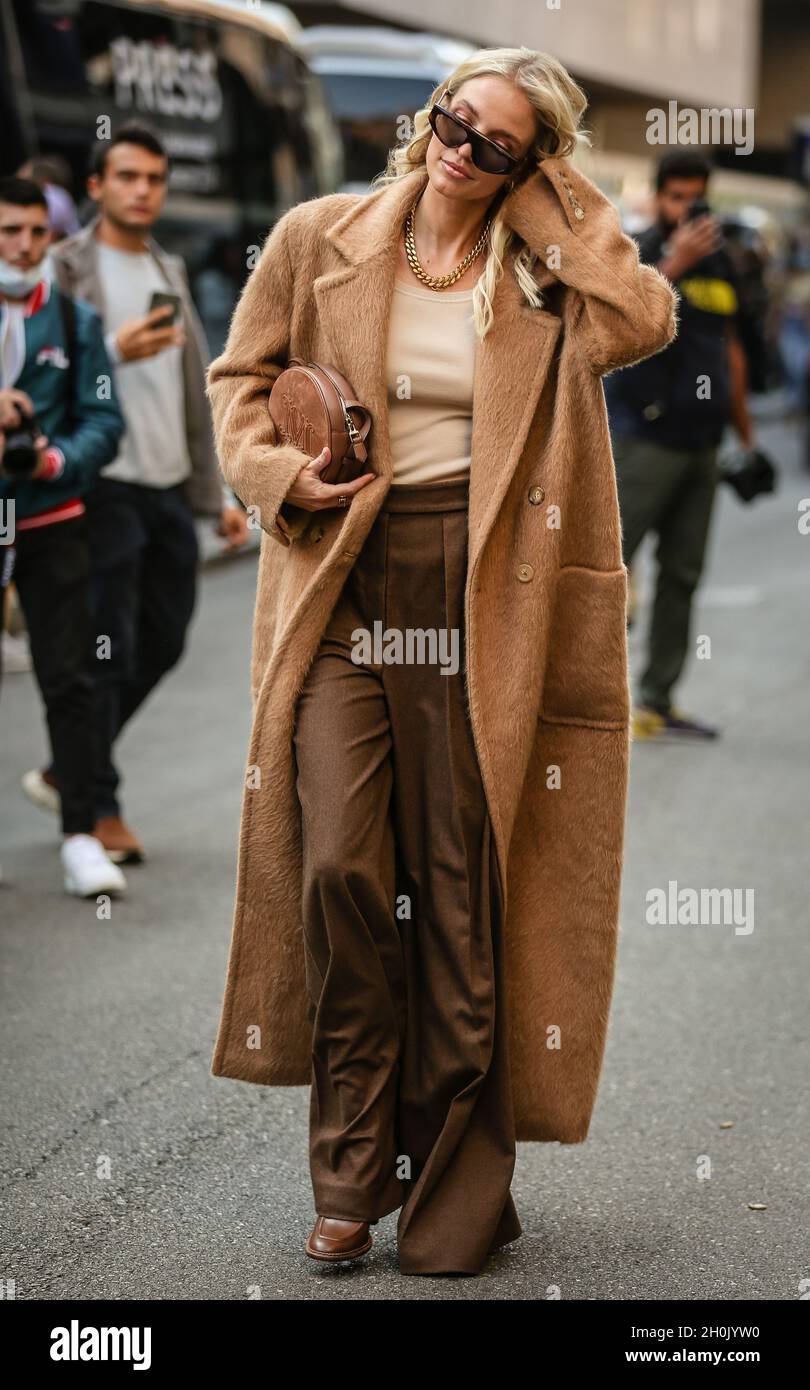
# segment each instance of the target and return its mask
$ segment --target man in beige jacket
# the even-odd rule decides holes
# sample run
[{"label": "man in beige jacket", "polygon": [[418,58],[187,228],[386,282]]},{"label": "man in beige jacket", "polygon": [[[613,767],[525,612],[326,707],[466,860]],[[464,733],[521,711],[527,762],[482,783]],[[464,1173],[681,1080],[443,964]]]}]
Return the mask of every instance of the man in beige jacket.
[{"label": "man in beige jacket", "polygon": [[[87,501],[93,569],[94,631],[110,640],[96,662],[96,833],[115,862],[136,862],[144,857],[142,845],[122,817],[112,748],[123,727],[182,654],[195,603],[198,550],[193,514],[216,517],[230,547],[247,539],[246,517],[220,475],[204,386],[208,355],[203,329],[193,306],[182,261],[163,252],[149,235],[166,201],[169,159],[156,135],[146,127],[131,123],[95,148],[87,188],[100,213],[83,231],[59,244],[52,252],[55,279],[71,294],[92,304],[103,316],[108,353],[116,371],[116,387],[127,426],[117,458],[106,467]],[[50,772],[32,771],[23,783],[32,799],[46,806],[54,796]],[[175,304],[150,310],[153,295],[167,295]]]}]

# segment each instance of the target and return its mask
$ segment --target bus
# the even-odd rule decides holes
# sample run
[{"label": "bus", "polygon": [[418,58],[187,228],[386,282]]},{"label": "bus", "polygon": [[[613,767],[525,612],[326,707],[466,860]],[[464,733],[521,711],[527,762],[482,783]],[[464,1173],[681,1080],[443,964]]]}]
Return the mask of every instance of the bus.
[{"label": "bus", "polygon": [[298,21],[281,5],[263,5],[260,12],[222,0],[0,0],[0,116],[3,132],[0,165],[4,174],[13,173],[31,156],[58,156],[67,166],[82,222],[94,209],[85,192],[88,153],[94,142],[128,119],[144,120],[164,142],[171,160],[167,203],[155,235],[163,246],[183,256],[213,353],[224,345],[232,309],[249,268],[248,255],[284,211],[301,200],[337,190],[344,181],[341,141],[322,84],[297,46]]},{"label": "bus", "polygon": [[306,55],[313,72],[323,79],[343,140],[346,171],[344,191],[367,191],[371,179],[385,168],[388,151],[406,135],[403,123],[427,102],[433,89],[476,49],[472,44],[428,32],[407,32],[381,26],[340,26],[323,24],[305,28],[299,38],[299,47]]}]

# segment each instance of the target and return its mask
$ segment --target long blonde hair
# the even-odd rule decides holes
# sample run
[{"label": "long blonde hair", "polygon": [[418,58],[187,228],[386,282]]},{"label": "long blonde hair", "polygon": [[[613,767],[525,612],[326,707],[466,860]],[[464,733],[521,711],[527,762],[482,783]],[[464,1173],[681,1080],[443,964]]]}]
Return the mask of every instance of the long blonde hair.
[{"label": "long blonde hair", "polygon": [[[538,134],[527,161],[527,168],[520,182],[532,175],[543,156],[569,156],[579,144],[590,144],[589,136],[579,124],[588,102],[585,94],[563,66],[549,54],[525,47],[481,49],[466,59],[432,93],[426,105],[415,113],[411,139],[390,149],[385,170],[372,181],[372,189],[383,187],[426,165],[426,152],[433,134],[428,118],[431,107],[446,93],[451,98],[466,81],[482,75],[498,75],[513,81],[532,105],[537,115]],[[472,296],[475,330],[481,339],[492,324],[494,291],[504,268],[505,257],[513,242],[521,242],[514,261],[514,275],[529,305],[541,307],[543,298],[531,271],[538,258],[505,223],[501,206],[511,189],[509,183],[496,196],[487,259]]]}]

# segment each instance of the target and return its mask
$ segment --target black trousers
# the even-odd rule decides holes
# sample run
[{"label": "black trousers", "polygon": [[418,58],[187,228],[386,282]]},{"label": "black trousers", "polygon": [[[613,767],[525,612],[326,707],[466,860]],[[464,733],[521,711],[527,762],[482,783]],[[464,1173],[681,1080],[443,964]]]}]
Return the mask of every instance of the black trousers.
[{"label": "black trousers", "polygon": [[16,558],[13,574],[28,629],[34,671],[44,702],[53,758],[52,769],[61,798],[62,829],[64,833],[92,833],[94,822],[94,778],[93,691],[90,659],[89,556],[86,518],[82,516],[29,530],[18,530],[15,539]]},{"label": "black trousers", "polygon": [[182,655],[196,597],[198,546],[193,519],[182,485],[161,490],[102,478],[86,499],[91,558],[91,614],[97,655],[93,664],[95,693],[96,757],[95,816],[121,814],[117,795],[120,777],[112,759],[115,742],[122,729],[166,673],[176,665]]}]

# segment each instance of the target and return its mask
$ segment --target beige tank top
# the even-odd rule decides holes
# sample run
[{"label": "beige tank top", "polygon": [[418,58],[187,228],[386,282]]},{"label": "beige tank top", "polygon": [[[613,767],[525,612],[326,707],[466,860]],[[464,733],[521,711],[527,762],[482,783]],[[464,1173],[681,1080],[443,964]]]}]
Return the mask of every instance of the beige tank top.
[{"label": "beige tank top", "polygon": [[472,290],[439,292],[395,280],[387,352],[386,368],[390,439],[394,473],[393,485],[465,478],[470,474],[473,379],[477,342],[472,317]]}]

